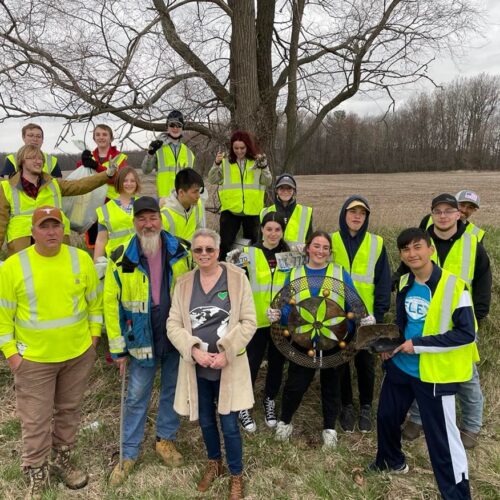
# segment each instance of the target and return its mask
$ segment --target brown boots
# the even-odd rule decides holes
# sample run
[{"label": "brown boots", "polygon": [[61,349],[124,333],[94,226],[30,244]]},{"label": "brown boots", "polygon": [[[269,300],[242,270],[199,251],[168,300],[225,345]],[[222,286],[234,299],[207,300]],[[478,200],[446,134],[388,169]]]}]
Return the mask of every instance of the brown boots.
[{"label": "brown boots", "polygon": [[206,492],[212,483],[217,477],[221,476],[224,472],[224,468],[222,464],[222,460],[209,460],[203,476],[197,486],[197,490],[201,492]]},{"label": "brown boots", "polygon": [[159,457],[163,460],[166,465],[171,466],[177,467],[183,465],[183,457],[180,452],[176,449],[174,441],[161,439],[158,439],[155,446],[156,452]]},{"label": "brown boots", "polygon": [[229,500],[239,500],[244,498],[243,483],[243,474],[237,475],[231,475],[231,482]]},{"label": "brown boots", "polygon": [[[224,474],[224,468],[221,460],[209,460],[203,476],[197,486],[197,490],[201,492],[206,492],[216,478]],[[231,480],[229,500],[239,500],[244,498],[243,485],[243,474],[231,475]]]},{"label": "brown boots", "polygon": [[60,478],[69,489],[79,489],[85,487],[88,482],[88,475],[83,471],[77,468],[72,464],[70,459],[71,451],[68,446],[61,446],[60,448],[54,449],[52,451],[51,469],[55,476]]},{"label": "brown boots", "polygon": [[29,488],[25,498],[28,500],[38,500],[42,499],[43,492],[46,488],[50,486],[49,475],[49,470],[48,465],[49,464],[45,463],[39,466],[28,466],[24,468],[24,472],[26,476],[29,481]]}]

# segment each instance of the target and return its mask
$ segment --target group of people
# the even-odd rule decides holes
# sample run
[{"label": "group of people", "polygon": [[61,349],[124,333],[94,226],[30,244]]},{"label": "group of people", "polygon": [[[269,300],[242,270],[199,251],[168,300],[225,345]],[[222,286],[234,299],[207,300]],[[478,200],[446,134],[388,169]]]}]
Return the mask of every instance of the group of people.
[{"label": "group of people", "polygon": [[[70,459],[79,422],[81,402],[94,360],[104,318],[110,355],[123,377],[128,371],[128,387],[123,413],[123,458],[110,475],[110,484],[117,486],[132,472],[139,454],[156,372],[160,370],[160,392],[156,432],[156,452],[167,465],[180,466],[184,459],[175,444],[181,414],[199,422],[209,461],[196,489],[204,492],[224,471],[217,413],[223,437],[227,464],[231,477],[230,499],[243,498],[243,449],[240,427],[254,433],[258,426],[252,415],[255,382],[264,357],[268,360],[262,404],[265,424],[275,430],[276,440],[289,440],[293,431],[292,419],[317,371],[286,359],[270,338],[273,323],[286,327],[295,307],[292,303],[281,309],[270,307],[277,292],[297,279],[305,279],[309,285],[292,302],[325,295],[325,278],[333,278],[356,292],[368,314],[362,318],[343,317],[345,332],[352,338],[358,325],[381,324],[391,305],[391,289],[396,289],[396,321],[404,341],[396,350],[382,355],[385,370],[377,416],[378,454],[368,471],[408,472],[400,438],[416,439],[423,428],[438,486],[443,498],[470,498],[465,450],[476,445],[482,422],[483,401],[477,368],[476,334],[480,321],[488,315],[491,293],[491,269],[483,243],[484,232],[467,220],[479,206],[479,195],[469,190],[437,196],[421,226],[401,232],[397,244],[402,264],[392,276],[383,238],[368,231],[371,208],[367,199],[357,194],[348,198],[340,211],[338,230],[332,234],[313,228],[313,209],[297,203],[297,184],[292,175],[283,174],[273,181],[274,205],[264,207],[265,191],[273,182],[269,166],[249,133],[237,130],[231,137],[229,154],[218,152],[207,179],[218,186],[221,205],[220,234],[205,227],[202,177],[194,170],[195,154],[182,142],[183,114],[174,110],[167,118],[167,131],[150,144],[141,168],[145,174],[157,169],[157,197],[141,196],[141,179],[124,155],[112,146],[113,132],[107,125],[96,125],[93,136],[98,148],[82,152],[81,165],[97,172],[82,180],[61,180],[56,157],[42,153],[43,131],[33,123],[23,128],[24,145],[15,156],[7,157],[0,193],[0,243],[6,242],[8,258],[0,269],[0,346],[14,375],[18,413],[21,419],[23,444],[22,466],[30,480],[30,497],[39,498],[51,474],[60,477],[69,488],[82,488],[89,479]],[[324,448],[337,446],[337,418],[344,431],[371,432],[375,375],[374,355],[363,349],[354,356],[360,404],[354,404],[350,363],[320,370]],[[94,266],[88,252],[69,246],[69,222],[62,210],[61,197],[86,193],[108,182],[107,200],[97,211],[95,228],[87,233],[87,244],[93,248]],[[305,255],[305,263],[292,269],[280,267],[277,256],[285,251]],[[460,431],[455,416],[455,393],[462,403],[462,419]],[[335,302],[347,313],[352,308],[345,296],[335,295]],[[329,355],[315,340],[308,356]],[[241,227],[246,242],[238,250],[232,248]],[[281,391],[281,407],[278,419],[277,398]]]}]

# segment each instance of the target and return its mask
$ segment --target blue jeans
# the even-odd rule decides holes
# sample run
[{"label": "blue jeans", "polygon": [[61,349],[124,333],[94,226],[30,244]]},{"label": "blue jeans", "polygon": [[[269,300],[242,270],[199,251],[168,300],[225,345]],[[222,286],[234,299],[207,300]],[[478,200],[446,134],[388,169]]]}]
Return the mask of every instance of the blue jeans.
[{"label": "blue jeans", "polygon": [[[199,377],[197,378],[198,392],[199,421],[203,437],[207,451],[208,458],[214,460],[220,460],[222,456],[221,451],[220,439],[216,416],[216,403],[218,399],[220,384],[220,380],[212,381]],[[237,475],[241,473],[243,468],[242,459],[242,441],[238,424],[237,412],[232,412],[226,415],[219,414],[219,418],[223,435],[228,467],[231,475]]]},{"label": "blue jeans", "polygon": [[146,418],[157,368],[160,365],[161,378],[160,395],[156,427],[156,433],[158,437],[168,440],[175,440],[177,430],[179,426],[179,419],[173,408],[179,361],[179,354],[176,350],[172,350],[164,357],[157,359],[155,367],[144,367],[133,357],[129,357],[128,380],[128,387],[124,413],[124,420],[123,453],[124,459],[136,459],[139,453],[140,445],[143,439]]},{"label": "blue jeans", "polygon": [[[473,375],[470,381],[460,383],[457,393],[457,397],[461,405],[461,428],[466,431],[477,433],[480,431],[482,425],[483,405],[483,396],[480,385],[479,373],[475,364],[473,366]],[[410,421],[422,425],[418,405],[414,400],[410,410]]]}]

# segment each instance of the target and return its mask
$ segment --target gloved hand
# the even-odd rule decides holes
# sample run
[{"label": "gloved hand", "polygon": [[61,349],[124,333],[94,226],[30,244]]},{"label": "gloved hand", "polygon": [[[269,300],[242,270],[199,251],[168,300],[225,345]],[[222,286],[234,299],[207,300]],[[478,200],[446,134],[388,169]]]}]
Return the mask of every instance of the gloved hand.
[{"label": "gloved hand", "polygon": [[114,176],[118,169],[118,165],[117,164],[118,160],[118,156],[115,157],[109,160],[109,164],[106,170],[106,173],[109,178],[111,178]]},{"label": "gloved hand", "polygon": [[96,162],[90,150],[85,149],[82,153],[81,156],[81,161],[83,166],[95,170],[97,170],[98,166],[98,162]]},{"label": "gloved hand", "polygon": [[238,248],[237,248],[230,251],[226,254],[226,262],[228,262],[237,265],[239,264],[239,258],[242,252],[242,250]]},{"label": "gloved hand", "polygon": [[149,146],[148,153],[149,155],[153,155],[162,147],[163,143],[163,141],[161,140],[154,140],[156,141],[152,141]]},{"label": "gloved hand", "polygon": [[367,326],[376,324],[376,320],[374,316],[370,315],[363,317],[360,321],[360,326]]},{"label": "gloved hand", "polygon": [[263,169],[267,167],[268,166],[266,154],[257,154],[255,160],[255,166],[260,169]]},{"label": "gloved hand", "polygon": [[281,310],[279,309],[268,308],[266,312],[267,317],[271,323],[275,323],[279,321],[281,317]]},{"label": "gloved hand", "polygon": [[104,278],[106,272],[107,264],[107,258],[103,256],[97,258],[96,262],[94,264],[97,274],[100,280]]}]

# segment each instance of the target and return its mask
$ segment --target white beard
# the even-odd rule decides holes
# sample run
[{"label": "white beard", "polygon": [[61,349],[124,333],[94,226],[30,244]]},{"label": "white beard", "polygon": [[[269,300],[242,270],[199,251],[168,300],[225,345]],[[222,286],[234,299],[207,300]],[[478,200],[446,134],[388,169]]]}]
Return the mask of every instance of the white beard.
[{"label": "white beard", "polygon": [[143,252],[147,257],[153,257],[157,253],[160,248],[161,244],[160,233],[146,233],[144,232],[138,235],[141,245]]}]

